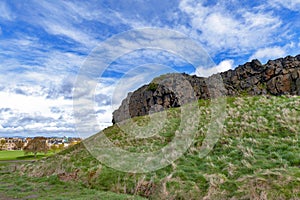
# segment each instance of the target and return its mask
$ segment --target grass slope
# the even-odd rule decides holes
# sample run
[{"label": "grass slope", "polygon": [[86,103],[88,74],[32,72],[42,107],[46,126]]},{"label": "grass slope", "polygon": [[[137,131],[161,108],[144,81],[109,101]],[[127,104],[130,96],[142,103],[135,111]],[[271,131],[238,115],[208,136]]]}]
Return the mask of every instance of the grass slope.
[{"label": "grass slope", "polygon": [[[22,166],[21,170],[23,175],[38,177],[54,176],[57,174],[78,172],[76,181],[88,188],[113,192],[140,195],[152,199],[300,199],[300,145],[299,141],[300,125],[300,97],[288,97],[284,96],[278,97],[254,96],[256,97],[245,97],[227,98],[227,107],[226,111],[228,115],[225,121],[224,128],[220,133],[220,137],[213,150],[205,157],[200,159],[198,155],[207,130],[211,112],[208,101],[199,101],[201,113],[199,127],[195,136],[195,141],[185,154],[171,165],[154,172],[139,174],[120,172],[103,165],[88,152],[82,143],[42,161]],[[90,140],[97,138],[101,134],[106,134],[115,145],[132,152],[144,152],[157,150],[170,142],[174,137],[174,132],[178,129],[180,122],[180,108],[167,110],[168,118],[165,128],[161,129],[159,135],[150,138],[137,140],[131,138],[117,126],[113,126],[94,136]],[[149,116],[134,118],[134,120],[141,125],[149,123]]]},{"label": "grass slope", "polygon": [[53,200],[67,200],[71,199],[80,200],[101,200],[108,199],[106,200],[138,199],[143,199],[124,194],[117,194],[112,192],[106,191],[101,191],[93,189],[88,188],[81,184],[74,182],[66,182],[60,181],[56,175],[45,177],[34,177],[20,176],[15,173],[6,173],[0,175],[0,200],[17,199],[30,199]]}]

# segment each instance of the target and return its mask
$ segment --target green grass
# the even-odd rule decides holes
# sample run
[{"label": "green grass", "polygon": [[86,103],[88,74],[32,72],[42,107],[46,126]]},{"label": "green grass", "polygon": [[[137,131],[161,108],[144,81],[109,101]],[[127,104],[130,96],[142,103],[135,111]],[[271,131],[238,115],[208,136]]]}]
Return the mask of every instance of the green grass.
[{"label": "green grass", "polygon": [[[219,131],[219,138],[212,151],[206,157],[198,158],[202,143],[206,135],[211,117],[210,102],[201,100],[199,104],[201,113],[196,121],[200,124],[194,136],[195,140],[186,153],[172,164],[157,171],[140,174],[126,173],[115,170],[102,164],[89,153],[83,143],[76,145],[53,156],[48,157],[39,162],[27,164],[20,167],[20,173],[29,176],[42,178],[53,177],[62,173],[71,173],[79,169],[78,179],[70,182],[80,184],[85,188],[92,189],[96,191],[110,191],[116,193],[122,193],[140,195],[152,199],[282,199],[300,199],[300,145],[299,141],[300,125],[300,97],[288,97],[284,96],[278,97],[245,97],[227,97],[227,115],[223,129]],[[117,146],[132,152],[151,152],[162,148],[174,139],[175,131],[181,128],[181,108],[167,110],[168,118],[157,135],[147,138],[134,138],[126,131],[135,126],[126,123],[123,128],[112,126],[87,140],[94,141],[103,133]],[[135,118],[134,121],[142,127],[137,128],[141,131],[150,123],[149,116]]]},{"label": "green grass", "polygon": [[112,192],[106,191],[101,191],[85,187],[82,183],[78,182],[64,182],[59,180],[57,176],[54,175],[40,178],[38,177],[30,177],[22,175],[19,175],[12,173],[0,175],[0,199],[12,198],[21,199],[30,199],[53,200],[70,200],[68,199],[84,200],[88,199],[95,200],[118,200],[141,199],[143,198],[122,194],[117,194]]},{"label": "green grass", "polygon": [[[25,155],[23,150],[13,150],[11,151],[0,151],[0,161],[15,160],[33,160],[35,159],[33,154],[29,154]],[[37,159],[43,158],[44,157],[49,156],[55,154],[51,151],[47,151],[49,152],[46,154],[42,153],[38,153],[37,155]]]}]

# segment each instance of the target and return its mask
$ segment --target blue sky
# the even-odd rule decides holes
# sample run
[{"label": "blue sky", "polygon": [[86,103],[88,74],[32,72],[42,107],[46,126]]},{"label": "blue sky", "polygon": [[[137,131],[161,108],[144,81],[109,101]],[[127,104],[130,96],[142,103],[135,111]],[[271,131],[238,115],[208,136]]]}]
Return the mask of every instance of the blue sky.
[{"label": "blue sky", "polygon": [[[184,34],[199,44],[217,65],[209,69],[200,67],[196,70],[183,59],[167,51],[158,51],[141,49],[128,55],[123,55],[112,63],[98,81],[95,96],[96,102],[93,110],[85,110],[82,119],[89,126],[89,121],[92,116],[97,116],[99,126],[94,128],[95,132],[100,129],[110,125],[112,112],[128,92],[148,82],[156,75],[170,71],[177,71],[206,76],[218,71],[224,71],[255,58],[260,59],[264,64],[267,60],[289,55],[299,55],[300,43],[300,0],[277,0],[255,1],[238,0],[176,1],[149,0],[141,1],[68,1],[0,0],[0,136],[12,136],[16,135],[29,136],[43,135],[48,136],[77,136],[76,123],[73,116],[73,92],[77,74],[92,50],[109,38],[126,31],[149,27],[170,29]],[[92,80],[85,82],[82,86],[82,95],[89,93],[84,85],[93,85]],[[121,84],[125,90],[116,94]],[[112,103],[113,96],[118,99]]]}]

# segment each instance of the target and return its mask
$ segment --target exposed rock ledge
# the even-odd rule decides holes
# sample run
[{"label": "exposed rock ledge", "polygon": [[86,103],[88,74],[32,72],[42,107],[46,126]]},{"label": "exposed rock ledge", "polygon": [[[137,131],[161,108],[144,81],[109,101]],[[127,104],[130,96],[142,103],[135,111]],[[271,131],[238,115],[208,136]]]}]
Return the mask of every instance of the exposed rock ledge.
[{"label": "exposed rock ledge", "polygon": [[[239,66],[235,69],[220,73],[207,78],[192,76],[185,74],[167,74],[154,79],[150,84],[143,86],[128,95],[122,102],[121,106],[113,112],[113,123],[117,123],[126,119],[133,117],[146,115],[150,112],[155,112],[172,107],[178,107],[194,97],[200,99],[207,99],[216,95],[209,89],[215,86],[207,86],[213,78],[220,75],[223,78],[224,90],[220,91],[223,95],[232,96],[244,94],[253,95],[264,95],[268,94],[273,95],[281,95],[285,94],[296,95],[300,95],[300,54],[294,57],[290,56],[269,61],[263,65],[256,59]],[[182,77],[189,82],[188,87],[183,80],[182,82]],[[193,88],[194,91],[188,91],[189,88]],[[181,95],[185,95],[184,99]]]}]

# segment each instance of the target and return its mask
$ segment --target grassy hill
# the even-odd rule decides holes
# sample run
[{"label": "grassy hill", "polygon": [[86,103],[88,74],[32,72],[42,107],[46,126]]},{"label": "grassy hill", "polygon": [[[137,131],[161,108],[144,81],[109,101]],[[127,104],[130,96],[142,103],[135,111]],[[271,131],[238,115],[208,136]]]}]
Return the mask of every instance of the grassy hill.
[{"label": "grassy hill", "polygon": [[[22,175],[37,177],[56,177],[61,180],[79,183],[85,187],[97,190],[139,195],[151,199],[300,199],[300,145],[299,141],[300,125],[300,97],[274,96],[255,96],[251,97],[231,97],[226,99],[227,103],[226,109],[227,115],[223,129],[219,131],[220,136],[212,151],[205,157],[199,159],[202,143],[206,136],[209,122],[211,118],[210,101],[201,99],[198,103],[201,114],[198,128],[194,136],[195,140],[188,150],[178,159],[174,163],[156,171],[145,173],[131,173],[121,172],[102,164],[90,154],[84,145],[104,134],[117,146],[131,152],[148,152],[155,151],[170,143],[175,136],[175,131],[180,128],[181,114],[181,108],[174,108],[167,111],[168,118],[158,135],[147,138],[135,139],[126,134],[126,127],[130,128],[131,124],[125,124],[122,129],[115,125],[110,127],[90,138],[84,143],[79,144],[58,154],[34,163],[23,165],[20,169]],[[134,122],[142,127],[150,122],[150,116],[134,118]]]}]

